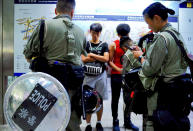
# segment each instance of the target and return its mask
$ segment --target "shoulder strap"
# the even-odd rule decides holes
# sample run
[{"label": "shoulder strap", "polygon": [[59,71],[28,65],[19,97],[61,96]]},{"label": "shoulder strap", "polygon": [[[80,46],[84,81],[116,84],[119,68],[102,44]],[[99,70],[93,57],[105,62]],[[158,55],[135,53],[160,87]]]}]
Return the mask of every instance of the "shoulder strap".
[{"label": "shoulder strap", "polygon": [[168,30],[165,30],[166,33],[167,31],[170,35],[171,33],[171,35],[174,39],[177,45],[180,49],[182,53],[183,56],[187,62],[189,61],[189,57],[188,57],[186,52],[183,46],[181,41],[177,38],[173,32]]},{"label": "shoulder strap", "polygon": [[40,58],[42,56],[43,46],[44,32],[45,22],[46,21],[42,19],[40,22],[40,30],[39,34],[40,46]]},{"label": "shoulder strap", "polygon": [[[105,42],[100,41],[100,44],[95,48],[98,49],[98,47],[99,47]],[[92,46],[89,40],[89,44],[92,50]]]},{"label": "shoulder strap", "polygon": [[88,43],[90,47],[91,51],[92,49],[92,47],[90,41],[88,41]]},{"label": "shoulder strap", "polygon": [[183,46],[181,41],[176,37],[174,33],[168,30],[165,30],[166,33],[167,31],[170,35],[171,33],[171,35],[174,39],[176,43],[180,49],[184,58],[185,58],[185,60],[188,64],[190,68],[191,76],[193,80],[193,62],[189,57],[186,52],[186,51]]}]

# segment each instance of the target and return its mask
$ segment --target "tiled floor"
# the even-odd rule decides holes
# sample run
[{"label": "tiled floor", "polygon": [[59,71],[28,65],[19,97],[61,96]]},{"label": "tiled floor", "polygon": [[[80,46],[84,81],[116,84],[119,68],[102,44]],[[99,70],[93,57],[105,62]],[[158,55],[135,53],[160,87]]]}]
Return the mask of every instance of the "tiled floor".
[{"label": "tiled floor", "polygon": [[[105,101],[104,102],[104,110],[102,120],[102,124],[104,127],[104,131],[112,131],[112,123],[111,106],[111,93],[110,84],[109,84],[110,82],[108,82],[108,87],[109,99]],[[122,94],[121,94],[119,102],[119,110],[118,114],[120,127],[121,127],[121,131],[129,131],[131,130],[127,130],[123,128],[123,101]],[[135,115],[133,112],[131,115],[131,119],[134,124],[139,127],[140,131],[142,131],[142,115]],[[96,114],[93,114],[93,115],[92,119],[91,124],[93,128],[93,131],[95,130],[96,122]],[[193,112],[191,112],[189,116],[191,124],[191,128],[190,131],[193,131]],[[86,126],[86,124],[85,120],[83,120],[81,126],[82,131],[84,131]],[[107,80],[109,81],[109,79]]]},{"label": "tiled floor", "polygon": [[[112,122],[111,107],[110,108],[111,103],[111,99],[106,100],[108,101],[104,101],[104,109],[102,121],[102,125],[104,126],[105,130],[106,131],[112,131]],[[140,131],[142,131],[142,115],[135,115],[133,112],[131,115],[132,122],[140,128]],[[125,131],[125,129],[123,127],[123,104],[122,95],[120,100],[119,107],[119,122],[121,129],[121,131]],[[95,130],[96,122],[96,114],[93,114],[93,115],[92,119],[91,124],[93,128],[93,131]],[[81,128],[84,131],[84,130],[86,126],[86,122],[84,121],[82,121]],[[129,131],[128,129],[127,131]],[[110,93],[109,94],[110,96]]]},{"label": "tiled floor", "polygon": [[[111,106],[111,94],[110,79],[108,79],[108,95],[109,99],[104,101],[104,108],[102,120],[102,124],[104,128],[105,131],[112,131],[112,123]],[[123,126],[123,101],[122,92],[120,98],[119,102],[118,113],[119,123],[121,130],[122,131],[126,131],[125,127],[124,129]],[[132,112],[131,117],[132,122],[140,128],[140,131],[142,131],[142,115],[136,115],[133,113]],[[96,114],[93,114],[91,124],[93,128],[93,131],[95,131],[96,121]],[[86,126],[86,122],[87,121],[83,120],[81,126],[82,131],[84,131]],[[129,131],[128,129],[127,131]]]}]

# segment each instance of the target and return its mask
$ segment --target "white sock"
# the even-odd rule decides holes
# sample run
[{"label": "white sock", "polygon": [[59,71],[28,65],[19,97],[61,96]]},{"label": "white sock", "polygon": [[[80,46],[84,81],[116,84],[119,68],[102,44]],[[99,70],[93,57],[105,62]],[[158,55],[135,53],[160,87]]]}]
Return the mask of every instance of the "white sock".
[{"label": "white sock", "polygon": [[87,123],[87,125],[91,125],[91,123]]},{"label": "white sock", "polygon": [[97,121],[97,123],[101,123],[101,121]]}]

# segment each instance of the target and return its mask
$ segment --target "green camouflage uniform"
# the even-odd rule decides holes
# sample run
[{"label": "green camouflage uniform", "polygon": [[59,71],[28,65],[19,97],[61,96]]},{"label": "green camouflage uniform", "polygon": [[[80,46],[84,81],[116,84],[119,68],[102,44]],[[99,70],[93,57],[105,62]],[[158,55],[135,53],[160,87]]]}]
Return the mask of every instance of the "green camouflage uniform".
[{"label": "green camouflage uniform", "polygon": [[133,54],[131,50],[128,49],[124,55],[123,58],[123,69],[122,73],[123,75],[131,70],[131,69],[136,68],[141,66],[141,63],[136,59],[135,59]]},{"label": "green camouflage uniform", "polygon": [[[68,62],[72,63],[76,65],[80,65],[81,64],[81,60],[80,55],[82,54],[86,55],[86,51],[85,51],[84,47],[86,44],[86,39],[84,35],[84,33],[79,27],[72,23],[69,16],[67,15],[61,15],[57,16],[51,20],[47,21],[45,21],[44,42],[43,47],[43,55],[51,62],[53,61]],[[33,57],[38,56],[39,52],[40,45],[39,38],[39,31],[40,27],[38,26],[28,41],[23,53],[27,59],[31,59]]]},{"label": "green camouflage uniform", "polygon": [[[177,37],[179,40],[183,41],[182,37],[176,29],[175,29],[168,23],[163,27],[159,33],[155,34],[153,41],[147,44],[146,49],[145,61],[144,61],[142,65],[142,69],[139,74],[142,82],[145,89],[153,91],[157,80],[157,76],[162,76],[167,77],[163,80],[166,82],[173,78],[182,74],[186,72],[187,66],[187,64],[182,56],[180,52],[181,52],[175,41],[172,36],[168,33],[163,31],[167,30],[172,31]],[[148,116],[152,116],[153,112],[157,107],[157,99],[158,93],[155,91],[152,96],[148,97],[147,100]],[[153,121],[147,121],[146,124],[146,131],[154,131],[153,125]]]},{"label": "green camouflage uniform", "polygon": [[[59,15],[52,19],[53,20],[45,21],[44,41],[43,46],[43,55],[48,59],[49,63],[53,63],[55,61],[63,62],[68,63],[72,63],[75,65],[81,65],[81,54],[87,55],[85,50],[86,40],[84,33],[79,27],[72,23],[70,17],[67,15]],[[40,46],[39,35],[40,26],[38,26],[34,31],[27,44],[24,49],[24,54],[27,59],[32,59],[32,57],[35,57],[39,55],[39,50]],[[79,116],[77,116],[77,113],[73,110],[71,114],[70,122],[69,123],[67,127],[67,131],[81,131],[80,127],[81,121]],[[73,96],[76,91],[77,90],[71,90],[69,89],[68,91],[70,98]]]}]

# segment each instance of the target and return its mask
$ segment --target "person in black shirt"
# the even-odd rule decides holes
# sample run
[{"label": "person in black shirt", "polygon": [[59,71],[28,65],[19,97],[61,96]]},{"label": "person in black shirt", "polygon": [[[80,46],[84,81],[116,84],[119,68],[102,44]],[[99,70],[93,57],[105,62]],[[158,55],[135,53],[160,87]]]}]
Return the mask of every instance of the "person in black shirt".
[{"label": "person in black shirt", "polygon": [[[109,61],[108,44],[105,42],[100,41],[99,39],[102,29],[102,28],[101,24],[97,23],[93,23],[90,27],[90,32],[92,39],[86,43],[86,50],[88,54],[87,56],[81,55],[82,61],[84,62],[85,66],[85,77],[83,83],[83,85],[87,85],[89,86],[98,92],[101,96],[103,100],[108,98],[107,89],[107,78],[105,62],[106,63]],[[103,111],[103,107],[101,107],[101,108],[97,113],[97,119],[96,130],[99,131],[103,131],[103,128],[101,124],[101,120]],[[86,117],[87,126],[85,130],[86,131],[92,131],[92,128],[90,123],[91,119],[91,114],[87,114]]]}]

